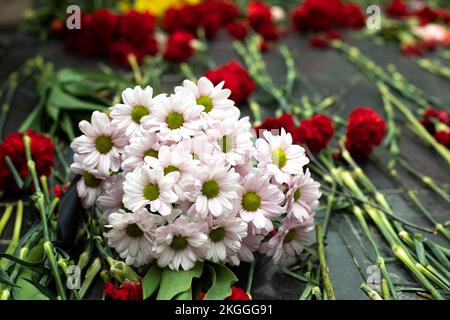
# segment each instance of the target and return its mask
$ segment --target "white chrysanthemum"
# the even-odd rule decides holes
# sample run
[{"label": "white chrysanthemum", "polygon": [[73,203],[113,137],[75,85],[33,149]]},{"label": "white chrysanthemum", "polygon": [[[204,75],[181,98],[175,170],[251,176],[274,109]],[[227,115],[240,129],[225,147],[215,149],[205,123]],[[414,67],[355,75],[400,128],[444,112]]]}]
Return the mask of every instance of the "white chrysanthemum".
[{"label": "white chrysanthemum", "polygon": [[254,261],[254,255],[253,253],[257,251],[260,247],[261,243],[265,236],[260,234],[256,234],[254,227],[250,224],[248,224],[248,228],[247,235],[242,241],[240,250],[238,251],[236,255],[230,256],[227,257],[227,262],[231,265],[238,266],[242,262],[248,262],[250,263]]},{"label": "white chrysanthemum", "polygon": [[321,194],[319,190],[321,184],[312,179],[309,169],[306,169],[305,174],[295,176],[291,181],[289,190],[286,195],[287,201],[285,205],[288,216],[294,216],[298,221],[302,222],[310,216],[319,203],[318,199],[320,198]]},{"label": "white chrysanthemum", "polygon": [[255,150],[252,141],[251,125],[248,117],[237,120],[231,118],[225,119],[223,121],[213,124],[206,132],[209,138],[217,143],[227,162],[232,165],[243,164],[253,155]]},{"label": "white chrysanthemum", "polygon": [[120,169],[120,155],[128,141],[123,132],[111,124],[109,117],[105,114],[98,111],[94,111],[91,117],[91,123],[84,120],[79,123],[79,128],[85,134],[73,140],[70,147],[77,153],[83,155],[83,167],[89,170],[97,169],[99,174],[107,176],[111,171],[115,172]]},{"label": "white chrysanthemum", "polygon": [[230,89],[223,89],[224,81],[223,81],[216,86],[206,77],[201,77],[196,84],[195,82],[188,80],[183,81],[183,86],[179,86],[175,88],[175,93],[180,93],[185,95],[192,94],[195,98],[197,105],[200,105],[204,107],[202,114],[205,118],[205,119],[222,120],[229,118],[239,119],[240,110],[234,106],[234,102],[232,100],[228,99],[231,94]]},{"label": "white chrysanthemum", "polygon": [[186,190],[188,199],[194,203],[188,213],[197,215],[203,220],[210,212],[215,217],[232,212],[233,208],[233,202],[237,197],[241,187],[239,180],[240,176],[228,165],[224,165],[223,162],[218,162],[200,166],[197,171],[192,184],[187,185]]},{"label": "white chrysanthemum", "polygon": [[293,256],[300,253],[304,248],[305,243],[309,240],[310,231],[314,229],[314,220],[311,215],[303,224],[294,219],[288,218],[284,219],[282,226],[278,230],[276,234],[267,242],[266,242],[261,245],[260,252],[264,253],[268,256],[272,256],[276,264],[283,264],[287,257]]},{"label": "white chrysanthemum", "polygon": [[204,232],[208,226],[203,222],[194,223],[180,217],[170,224],[160,227],[156,230],[154,250],[158,265],[161,267],[169,266],[170,269],[179,271],[180,265],[183,270],[192,269],[197,261],[202,261],[207,251],[207,236]]},{"label": "white chrysanthemum", "polygon": [[170,215],[172,208],[172,204],[176,202],[179,199],[173,190],[173,186],[179,177],[179,172],[172,172],[166,175],[165,176],[161,169],[151,169],[148,165],[144,165],[125,175],[123,203],[125,207],[135,212],[149,205],[152,212],[158,212],[163,215]]},{"label": "white chrysanthemum", "polygon": [[261,231],[264,235],[273,230],[272,219],[279,217],[284,211],[281,205],[284,202],[285,198],[283,193],[278,186],[270,183],[268,177],[263,175],[261,172],[255,171],[244,178],[242,182],[243,188],[240,194],[238,205],[240,215],[243,220],[253,225],[257,231]]},{"label": "white chrysanthemum", "polygon": [[228,256],[233,256],[240,250],[242,239],[247,236],[247,225],[240,217],[231,215],[227,216],[222,216],[217,219],[211,219],[208,235],[208,251],[206,256],[206,260],[210,260],[216,263],[224,262]]},{"label": "white chrysanthemum", "polygon": [[130,143],[125,147],[121,165],[122,169],[127,172],[133,171],[136,168],[141,166],[145,163],[144,158],[148,156],[157,158],[160,146],[158,137],[156,133],[150,132],[141,131],[130,139]]},{"label": "white chrysanthemum", "polygon": [[[116,126],[119,130],[124,130],[126,136],[131,137],[136,131],[140,127],[141,121],[144,117],[150,115],[152,107],[154,103],[154,98],[152,100],[153,90],[149,85],[144,89],[137,85],[134,89],[128,88],[122,92],[122,99],[123,103],[117,104],[110,108],[110,116],[112,120],[112,124]],[[156,101],[159,97],[154,97]]]},{"label": "white chrysanthemum", "polygon": [[148,117],[142,118],[142,124],[144,128],[149,130],[152,132],[159,132],[161,141],[162,140],[179,142],[182,138],[187,138],[195,135],[201,123],[200,114],[205,107],[197,105],[195,100],[192,95],[173,94],[168,97],[166,96],[158,100],[158,102],[152,110],[152,114]]},{"label": "white chrysanthemum", "polygon": [[217,143],[211,141],[208,137],[204,132],[200,132],[191,138],[185,139],[179,142],[179,146],[180,145],[191,154],[192,154],[193,158],[199,161],[203,164],[207,164],[216,161],[220,161],[224,160],[223,154],[219,148]]},{"label": "white chrysanthemum", "polygon": [[109,184],[108,179],[98,174],[97,170],[85,170],[82,165],[83,161],[83,157],[75,153],[74,161],[71,165],[71,170],[75,173],[81,175],[80,179],[77,183],[77,192],[80,199],[84,208],[88,208],[92,206],[95,202],[97,198]]},{"label": "white chrysanthemum", "polygon": [[104,216],[108,216],[110,214],[114,212],[118,212],[122,208],[123,210],[123,203],[122,201],[124,192],[123,187],[123,183],[125,179],[123,172],[118,174],[111,177],[111,183],[109,187],[105,189],[103,193],[97,198],[96,204],[102,209]]},{"label": "white chrysanthemum", "polygon": [[283,129],[282,127],[280,135],[274,135],[268,131],[264,131],[263,134],[264,138],[257,139],[255,143],[256,149],[256,158],[258,161],[258,167],[267,174],[274,177],[275,181],[280,184],[285,183],[289,183],[291,175],[303,174],[303,166],[309,163],[309,160],[305,154],[305,150],[301,146],[292,144],[292,136]]},{"label": "white chrysanthemum", "polygon": [[128,265],[139,267],[149,263],[153,260],[153,243],[152,234],[153,222],[146,209],[138,213],[128,213],[123,211],[111,213],[108,218],[108,223],[105,227],[111,229],[104,234],[109,246],[115,249]]},{"label": "white chrysanthemum", "polygon": [[161,146],[158,153],[158,158],[150,157],[146,157],[146,163],[152,168],[158,168],[163,171],[165,175],[166,175],[172,172],[179,172],[179,177],[173,187],[174,190],[180,200],[185,200],[185,193],[184,189],[187,182],[192,180],[191,176],[195,172],[198,162],[193,161],[193,156],[180,145],[174,145],[170,146]]}]

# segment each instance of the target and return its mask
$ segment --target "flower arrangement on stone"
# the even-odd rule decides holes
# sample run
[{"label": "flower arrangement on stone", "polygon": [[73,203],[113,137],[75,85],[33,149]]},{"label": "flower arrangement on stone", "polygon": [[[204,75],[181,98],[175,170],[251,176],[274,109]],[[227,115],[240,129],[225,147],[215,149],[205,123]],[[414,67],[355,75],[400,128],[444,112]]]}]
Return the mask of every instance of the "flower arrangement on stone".
[{"label": "flower arrangement on stone", "polygon": [[90,122],[81,120],[79,127],[83,134],[72,142],[71,146],[75,153],[72,170],[81,176],[77,188],[84,207],[98,206],[106,218],[106,237],[110,247],[114,248],[127,264],[138,267],[155,262],[161,267],[168,267],[173,270],[190,270],[197,262],[206,260],[233,265],[253,261],[256,250],[271,256],[276,263],[283,263],[287,257],[300,253],[314,225],[314,211],[321,195],[318,182],[314,181],[305,165],[310,162],[302,147],[293,143],[292,135],[283,129],[279,132],[264,131],[256,138],[248,117],[240,118],[240,111],[229,98],[233,93],[224,87],[224,81],[214,85],[206,76],[195,82],[186,80],[170,94],[154,95],[151,87],[127,89],[122,93],[122,103],[111,106],[109,114],[94,111]]}]

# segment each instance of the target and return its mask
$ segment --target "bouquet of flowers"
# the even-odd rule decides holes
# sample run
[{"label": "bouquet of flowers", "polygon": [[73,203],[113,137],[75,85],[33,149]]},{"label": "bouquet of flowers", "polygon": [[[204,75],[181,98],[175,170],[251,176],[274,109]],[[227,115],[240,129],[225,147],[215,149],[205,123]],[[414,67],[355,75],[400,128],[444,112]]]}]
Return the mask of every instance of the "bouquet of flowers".
[{"label": "bouquet of flowers", "polygon": [[188,270],[204,260],[233,265],[253,261],[255,250],[270,255],[277,264],[301,252],[310,232],[314,227],[314,211],[320,197],[319,184],[313,180],[306,166],[310,161],[301,146],[293,144],[291,135],[282,129],[279,133],[263,131],[256,140],[248,117],[240,118],[240,111],[229,98],[231,91],[223,88],[224,81],[215,86],[204,76],[196,82],[186,80],[170,94],[153,95],[152,87],[127,89],[122,94],[122,103],[112,106],[108,113],[94,112],[90,122],[81,120],[79,127],[83,134],[72,142],[71,146],[75,153],[72,170],[81,176],[77,188],[84,207],[98,206],[102,211],[106,220],[108,246],[113,247],[127,264],[138,268],[152,263],[175,270]]}]

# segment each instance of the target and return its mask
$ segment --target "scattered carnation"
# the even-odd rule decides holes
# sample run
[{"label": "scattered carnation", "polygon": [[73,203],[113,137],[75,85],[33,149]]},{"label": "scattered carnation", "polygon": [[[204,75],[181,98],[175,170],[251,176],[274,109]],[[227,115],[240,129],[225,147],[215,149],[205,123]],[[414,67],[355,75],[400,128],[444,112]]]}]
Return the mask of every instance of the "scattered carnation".
[{"label": "scattered carnation", "polygon": [[167,40],[166,47],[164,54],[164,58],[169,61],[177,63],[185,62],[194,54],[195,50],[193,45],[194,37],[191,33],[184,31],[176,31],[168,35],[169,36]]},{"label": "scattered carnation", "polygon": [[318,153],[326,147],[333,136],[334,132],[333,122],[328,116],[320,114],[316,114],[310,119],[301,121],[300,126],[296,128],[293,134],[294,140],[297,143],[306,145],[312,153]]}]

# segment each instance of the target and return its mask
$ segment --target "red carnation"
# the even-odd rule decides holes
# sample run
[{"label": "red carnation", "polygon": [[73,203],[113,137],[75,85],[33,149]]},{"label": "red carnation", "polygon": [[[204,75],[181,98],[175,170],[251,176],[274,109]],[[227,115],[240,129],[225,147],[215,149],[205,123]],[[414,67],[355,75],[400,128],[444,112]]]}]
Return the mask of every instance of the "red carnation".
[{"label": "red carnation", "polygon": [[[4,190],[9,187],[16,189],[17,187],[14,179],[4,159],[8,155],[22,179],[25,179],[28,173],[27,161],[25,151],[25,146],[23,142],[23,133],[15,132],[5,138],[0,146],[0,190]],[[29,129],[27,133],[31,141],[31,155],[36,164],[36,168],[38,176],[44,175],[49,176],[54,163],[54,146],[50,138],[37,133]]]},{"label": "red carnation", "polygon": [[134,55],[138,63],[142,63],[143,56],[142,52],[138,51],[135,47],[130,44],[123,42],[117,42],[112,45],[110,54],[112,62],[117,65],[124,67],[129,67],[129,62],[128,57],[131,53],[132,54]]},{"label": "red carnation", "polygon": [[404,55],[410,57],[420,56],[423,55],[423,49],[421,45],[416,43],[409,43],[402,46],[401,45],[401,50]]},{"label": "red carnation", "polygon": [[221,66],[216,69],[210,70],[205,73],[205,76],[212,82],[216,85],[223,81],[225,81],[224,87],[230,89],[232,93],[230,98],[237,103],[245,101],[253,92],[256,86],[254,82],[250,77],[246,69],[243,68],[239,63],[233,60],[226,65]]},{"label": "red carnation", "polygon": [[192,47],[192,42],[195,38],[191,33],[183,31],[177,31],[170,34],[167,41],[166,49],[164,53],[164,58],[167,60],[178,63],[185,62],[193,55],[195,51],[193,45]]},{"label": "red carnation", "polygon": [[439,13],[435,10],[427,6],[423,7],[412,14],[419,18],[420,22],[421,25],[425,25],[434,21],[439,18]]},{"label": "red carnation", "polygon": [[330,40],[325,36],[321,34],[318,34],[311,36],[309,40],[309,43],[311,47],[320,48],[328,48]]},{"label": "red carnation", "polygon": [[306,0],[298,7],[292,11],[292,18],[293,28],[298,31],[304,32],[309,30],[314,31],[322,31],[331,29],[337,25],[338,20],[341,15],[341,12],[343,5],[340,0]]},{"label": "red carnation", "polygon": [[162,25],[165,30],[170,33],[177,31],[183,31],[190,32],[194,34],[196,33],[199,19],[198,14],[198,6],[186,5],[179,8],[171,8],[167,10],[164,16],[162,21]]},{"label": "red carnation", "polygon": [[153,34],[155,27],[155,17],[148,13],[140,13],[132,10],[121,16],[119,20],[119,35],[124,41],[129,43],[137,48],[141,47],[143,43],[146,44],[147,40],[153,38]]},{"label": "red carnation", "polygon": [[342,23],[344,27],[356,29],[361,28],[365,26],[365,20],[366,18],[359,5],[355,3],[350,3],[345,5],[344,5],[342,9],[341,15],[343,19]]},{"label": "red carnation", "polygon": [[260,1],[253,1],[248,4],[248,10],[247,18],[249,22],[251,27],[266,40],[276,40],[279,36],[279,34],[272,19],[271,11],[269,6]]},{"label": "red carnation", "polygon": [[66,43],[66,48],[68,51],[77,52],[84,55],[91,56],[103,56],[108,54],[112,43],[116,35],[118,24],[118,17],[107,9],[100,9],[91,14],[81,13],[81,29],[67,30]]},{"label": "red carnation", "polygon": [[[231,295],[224,300],[251,300],[251,298],[243,289],[233,286],[231,286]],[[199,296],[199,300],[204,300],[204,298],[206,294],[205,292],[200,292]]]},{"label": "red carnation", "polygon": [[113,300],[143,300],[143,292],[142,285],[127,280],[120,286],[115,285],[111,282],[107,282],[104,286],[103,291],[105,298],[109,298]]},{"label": "red carnation", "polygon": [[408,15],[408,6],[406,2],[402,0],[392,0],[386,9],[387,14],[392,17],[399,18],[404,17]]},{"label": "red carnation", "polygon": [[450,131],[448,131],[440,130],[442,131],[438,131],[434,136],[435,140],[446,147],[448,149],[450,149]]},{"label": "red carnation", "polygon": [[345,146],[355,160],[360,162],[366,159],[370,154],[375,146],[379,145],[384,137],[386,130],[386,123],[378,114],[369,107],[358,107],[353,110],[348,119],[348,125],[347,123]]},{"label": "red carnation", "polygon": [[247,36],[248,32],[247,29],[247,25],[245,22],[241,21],[235,21],[237,22],[232,22],[228,24],[227,24],[226,28],[228,32],[229,35],[233,38],[239,40],[244,40]]},{"label": "red carnation", "polygon": [[294,142],[307,145],[312,153],[317,153],[324,149],[328,144],[334,134],[334,129],[332,121],[328,116],[320,114],[316,114],[310,119],[301,121],[300,126],[294,131],[293,138]]},{"label": "red carnation", "polygon": [[259,134],[261,130],[266,130],[270,131],[275,130],[281,131],[281,128],[283,128],[288,132],[292,134],[293,133],[295,129],[295,125],[294,120],[292,115],[287,113],[283,113],[280,117],[277,118],[273,117],[266,117],[261,125],[258,126],[254,128],[258,137],[261,135]]},{"label": "red carnation", "polygon": [[422,116],[421,122],[424,127],[426,128],[429,133],[433,134],[436,132],[435,125],[436,122],[440,122],[446,125],[446,126],[450,126],[450,114],[444,110],[441,110],[434,108],[431,107],[426,109]]}]

